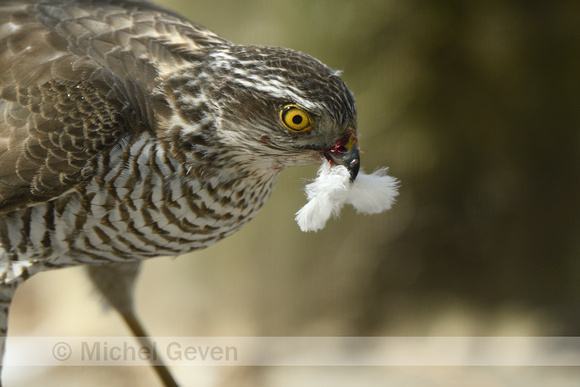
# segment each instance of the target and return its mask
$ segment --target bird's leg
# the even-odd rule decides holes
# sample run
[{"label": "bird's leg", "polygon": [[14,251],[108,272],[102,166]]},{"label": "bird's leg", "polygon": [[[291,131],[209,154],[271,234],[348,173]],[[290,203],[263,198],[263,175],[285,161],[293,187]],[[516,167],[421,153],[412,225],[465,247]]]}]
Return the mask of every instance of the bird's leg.
[{"label": "bird's leg", "polygon": [[9,312],[13,297],[17,287],[21,282],[13,282],[8,284],[1,284],[0,287],[0,387],[2,386],[2,379],[1,377],[3,360],[5,351],[8,323]]},{"label": "bird's leg", "polygon": [[133,297],[134,285],[139,272],[140,262],[131,262],[129,263],[117,263],[101,265],[93,265],[87,266],[89,278],[110,305],[118,311],[134,335],[139,341],[142,347],[147,348],[151,355],[151,359],[156,359],[156,363],[152,365],[165,387],[178,386],[178,385],[167,367],[158,356],[149,336],[145,330],[134,310]]}]

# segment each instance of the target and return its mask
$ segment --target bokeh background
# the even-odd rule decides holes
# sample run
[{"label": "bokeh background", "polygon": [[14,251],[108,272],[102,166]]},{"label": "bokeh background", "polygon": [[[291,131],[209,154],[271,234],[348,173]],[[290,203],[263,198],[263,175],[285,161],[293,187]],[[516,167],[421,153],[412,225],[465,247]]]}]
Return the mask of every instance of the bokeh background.
[{"label": "bokeh background", "polygon": [[[175,259],[161,258],[147,262],[137,292],[138,310],[154,336],[580,336],[580,3],[576,0],[529,1],[327,0],[261,1],[257,0],[165,1],[159,2],[237,43],[284,46],[303,51],[344,72],[343,77],[357,97],[362,164],[367,173],[385,165],[401,182],[400,198],[392,210],[382,215],[362,216],[347,208],[320,233],[301,234],[292,217],[306,201],[302,191],[306,180],[315,176],[316,166],[283,171],[272,198],[261,213],[242,231],[208,250]],[[186,386],[573,386],[580,380],[579,368],[452,368],[309,368],[175,369],[176,375]],[[11,318],[12,336],[100,336],[129,334],[115,313],[104,313],[80,268],[40,274],[19,289]],[[145,368],[61,368],[8,370],[6,385],[158,385],[153,373]]]}]

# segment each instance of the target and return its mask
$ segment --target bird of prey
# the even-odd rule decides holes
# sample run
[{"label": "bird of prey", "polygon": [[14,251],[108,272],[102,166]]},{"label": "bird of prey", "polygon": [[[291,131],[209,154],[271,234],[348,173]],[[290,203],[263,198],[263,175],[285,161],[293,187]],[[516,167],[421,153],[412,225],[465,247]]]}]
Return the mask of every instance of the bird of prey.
[{"label": "bird of prey", "polygon": [[[146,335],[133,310],[132,289],[142,260],[159,256],[177,255],[205,248],[234,233],[252,219],[268,199],[278,175],[285,167],[327,162],[347,167],[354,180],[359,168],[355,100],[339,74],[311,56],[285,48],[233,44],[204,28],[158,6],[143,1],[53,0],[4,0],[0,2],[0,331],[3,353],[10,303],[19,284],[38,272],[85,264],[92,283],[123,317],[137,337]],[[164,367],[156,367],[166,385],[176,384]]]}]

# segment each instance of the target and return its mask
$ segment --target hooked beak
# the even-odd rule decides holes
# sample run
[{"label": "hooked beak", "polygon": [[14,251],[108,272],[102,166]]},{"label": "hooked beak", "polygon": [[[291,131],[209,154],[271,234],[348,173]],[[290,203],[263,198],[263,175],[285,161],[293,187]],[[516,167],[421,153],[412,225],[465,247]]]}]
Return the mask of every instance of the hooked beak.
[{"label": "hooked beak", "polygon": [[360,157],[357,137],[355,135],[352,131],[337,142],[333,148],[326,152],[324,152],[324,156],[332,163],[346,167],[350,174],[350,179],[352,183],[355,180],[360,168]]}]

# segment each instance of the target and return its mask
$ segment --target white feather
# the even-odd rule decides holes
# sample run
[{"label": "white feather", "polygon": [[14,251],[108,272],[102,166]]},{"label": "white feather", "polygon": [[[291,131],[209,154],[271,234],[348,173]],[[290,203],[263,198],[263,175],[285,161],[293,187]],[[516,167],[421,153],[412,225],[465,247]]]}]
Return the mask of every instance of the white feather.
[{"label": "white feather", "polygon": [[398,180],[386,174],[388,168],[382,168],[369,175],[360,172],[355,181],[352,183],[348,192],[347,203],[351,204],[359,213],[376,214],[390,209],[398,193],[398,189],[399,185]]},{"label": "white feather", "polygon": [[365,174],[361,171],[354,182],[350,183],[350,174],[344,166],[331,166],[327,160],[319,169],[317,179],[305,187],[308,203],[299,210],[296,215],[296,220],[301,230],[305,232],[310,231],[317,231],[323,228],[331,216],[338,216],[345,203],[351,204],[359,213],[374,214],[390,209],[398,192],[398,181],[394,178],[386,175],[387,168],[383,168],[370,175]]}]

